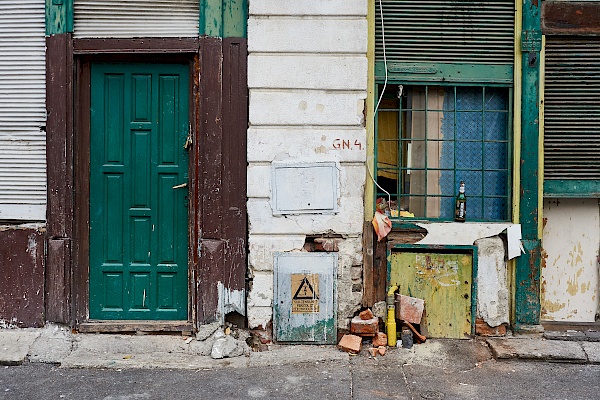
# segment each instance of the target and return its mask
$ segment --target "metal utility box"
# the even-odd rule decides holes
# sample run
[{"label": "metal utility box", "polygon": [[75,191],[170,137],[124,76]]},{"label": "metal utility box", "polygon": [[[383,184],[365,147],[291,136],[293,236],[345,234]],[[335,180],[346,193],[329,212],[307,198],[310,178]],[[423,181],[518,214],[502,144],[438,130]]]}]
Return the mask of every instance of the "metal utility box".
[{"label": "metal utility box", "polygon": [[432,338],[449,338],[462,339],[469,338],[474,332],[474,320],[476,313],[476,284],[474,278],[476,274],[476,246],[439,246],[435,248],[397,245],[390,249],[388,269],[389,284],[399,286],[399,294],[420,298],[425,301],[425,315],[421,325],[421,332]]},{"label": "metal utility box", "polygon": [[335,287],[335,274],[337,270],[338,258],[337,253],[276,253],[274,260],[274,331],[276,340],[282,342],[308,342],[324,344],[333,344],[337,342],[336,316],[337,305]]},{"label": "metal utility box", "polygon": [[321,163],[273,163],[272,170],[272,206],[274,215],[317,213],[332,214],[338,212],[339,180],[339,170],[336,162],[323,162]]}]

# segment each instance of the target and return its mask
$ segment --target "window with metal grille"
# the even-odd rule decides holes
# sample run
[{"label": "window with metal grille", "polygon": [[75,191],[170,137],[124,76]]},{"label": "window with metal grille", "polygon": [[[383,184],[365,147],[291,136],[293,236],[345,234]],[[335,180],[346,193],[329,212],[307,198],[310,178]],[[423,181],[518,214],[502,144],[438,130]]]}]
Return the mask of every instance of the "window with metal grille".
[{"label": "window with metal grille", "polygon": [[[473,221],[509,221],[511,173],[510,169],[511,127],[511,89],[506,87],[474,86],[392,85],[388,84],[377,111],[376,122],[377,139],[376,144],[376,177],[379,188],[376,197],[390,201],[391,216],[422,218],[437,220],[452,220],[454,216],[455,200],[461,180],[465,182],[467,198],[467,219]],[[379,91],[383,90],[383,85],[379,85]]]}]

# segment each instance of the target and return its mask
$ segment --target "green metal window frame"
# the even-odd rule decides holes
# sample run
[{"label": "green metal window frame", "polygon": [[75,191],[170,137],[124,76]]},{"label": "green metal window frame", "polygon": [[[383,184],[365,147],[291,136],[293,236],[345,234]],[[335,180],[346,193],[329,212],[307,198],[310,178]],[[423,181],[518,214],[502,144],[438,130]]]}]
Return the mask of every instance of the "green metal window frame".
[{"label": "green metal window frame", "polygon": [[[401,208],[401,198],[424,198],[424,216],[404,217],[393,215],[393,219],[400,221],[428,220],[433,221],[448,221],[452,219],[427,216],[427,199],[432,198],[450,198],[454,199],[458,192],[458,185],[452,193],[427,194],[427,181],[428,171],[453,171],[455,185],[457,171],[470,172],[481,172],[481,195],[471,197],[467,188],[467,195],[470,201],[481,201],[482,217],[485,217],[485,199],[500,198],[505,200],[504,218],[494,219],[478,219],[468,218],[469,221],[486,222],[505,222],[511,220],[512,198],[512,179],[513,137],[512,132],[513,92],[512,85],[481,83],[452,83],[426,82],[388,81],[387,86],[402,85],[408,87],[425,87],[425,109],[403,109],[401,100],[397,110],[391,109],[377,109],[375,115],[375,179],[378,179],[380,172],[385,171],[395,173],[397,177],[396,193],[389,192],[390,196],[398,201],[394,209],[399,212]],[[412,111],[424,112],[426,122],[428,112],[441,112],[449,110],[429,109],[427,95],[429,87],[452,87],[454,95],[453,103],[454,121],[453,133],[457,132],[457,112],[464,112],[456,108],[457,100],[457,90],[464,88],[481,88],[482,98],[482,110],[463,110],[467,112],[480,112],[482,116],[482,129],[481,138],[477,140],[457,140],[456,135],[450,140],[444,140],[453,143],[453,168],[429,168],[427,159],[429,151],[425,150],[424,168],[409,167],[405,161],[406,153],[404,143],[414,142],[415,138],[403,137],[403,112]],[[379,162],[379,147],[382,140],[379,136],[379,112],[391,112],[398,112],[398,131],[395,139],[384,139],[384,141],[397,141],[397,159],[396,166],[391,168],[381,168]],[[481,168],[457,168],[456,160],[457,156],[456,145],[463,142],[481,143],[482,149],[482,159]],[[485,138],[485,112],[503,112],[507,113],[506,140],[493,140]],[[505,162],[506,168],[501,169],[485,168],[485,144],[494,142],[503,142],[506,146]],[[405,171],[424,170],[425,190],[424,194],[411,194],[403,192]],[[486,195],[484,173],[496,171],[506,173],[506,189],[503,195]],[[486,97],[486,88],[497,88],[506,89],[507,101],[506,110],[487,110],[483,104]],[[375,186],[375,198],[382,198],[387,199],[388,195]],[[381,86],[385,82],[377,79],[375,90],[379,99]],[[425,138],[416,140],[428,142],[434,139],[428,139],[428,124],[425,123]]]}]

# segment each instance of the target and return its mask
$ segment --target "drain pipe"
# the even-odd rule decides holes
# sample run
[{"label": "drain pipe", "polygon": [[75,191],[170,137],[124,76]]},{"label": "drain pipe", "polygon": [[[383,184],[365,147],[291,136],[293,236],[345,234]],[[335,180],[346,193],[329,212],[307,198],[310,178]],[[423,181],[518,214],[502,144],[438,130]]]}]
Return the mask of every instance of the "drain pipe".
[{"label": "drain pipe", "polygon": [[394,292],[398,289],[398,285],[392,285],[389,289],[387,295],[387,318],[386,322],[388,346],[395,347],[397,342],[397,331],[395,315],[395,297]]}]

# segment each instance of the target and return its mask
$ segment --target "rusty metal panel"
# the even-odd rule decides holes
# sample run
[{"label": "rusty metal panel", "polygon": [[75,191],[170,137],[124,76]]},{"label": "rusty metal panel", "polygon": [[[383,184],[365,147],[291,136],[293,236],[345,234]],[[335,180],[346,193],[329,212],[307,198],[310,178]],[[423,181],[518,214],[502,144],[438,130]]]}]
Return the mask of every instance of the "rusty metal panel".
[{"label": "rusty metal panel", "polygon": [[291,342],[336,343],[337,339],[336,324],[336,316],[337,302],[335,290],[335,273],[337,269],[338,255],[334,253],[276,253],[274,263],[275,272],[274,281],[274,329],[276,341]]},{"label": "rusty metal panel", "polygon": [[562,1],[542,1],[542,30],[545,35],[567,35],[596,34],[600,33],[600,3],[592,1],[582,2],[560,0]]},{"label": "rusty metal panel", "polygon": [[390,284],[398,285],[400,294],[419,298],[425,300],[425,307],[426,317],[421,327],[427,336],[435,338],[444,338],[465,339],[471,337],[473,324],[472,301],[473,254],[458,252],[439,252],[411,250],[407,249],[402,251],[392,251],[390,258],[390,271],[389,278]]},{"label": "rusty metal panel", "polygon": [[0,326],[39,327],[44,326],[44,229],[41,227],[10,226],[2,226],[0,230],[0,264],[2,268],[2,283],[0,291]]}]

